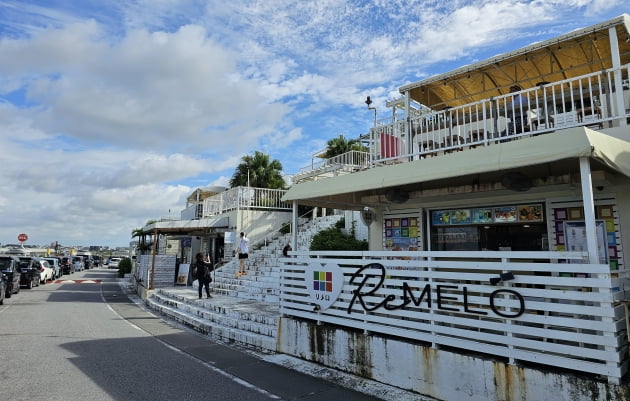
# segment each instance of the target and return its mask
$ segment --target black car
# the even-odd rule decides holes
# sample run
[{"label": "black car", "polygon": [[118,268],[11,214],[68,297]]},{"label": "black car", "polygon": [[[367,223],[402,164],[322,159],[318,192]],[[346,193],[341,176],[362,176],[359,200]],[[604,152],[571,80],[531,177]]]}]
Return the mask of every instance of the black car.
[{"label": "black car", "polygon": [[0,274],[3,274],[5,277],[5,292],[6,298],[10,298],[15,292],[15,294],[19,293],[20,289],[21,272],[19,266],[19,260],[16,256],[8,255],[0,255]]},{"label": "black car", "polygon": [[62,257],[60,263],[63,274],[70,274],[74,273],[75,270],[73,262],[71,257]]},{"label": "black car", "polygon": [[88,270],[86,269],[94,268],[93,261],[93,259],[91,255],[80,254],[76,256],[81,256],[83,259],[84,269]]},{"label": "black car", "polygon": [[0,273],[0,305],[3,305],[6,294],[6,275],[5,275],[2,273]]},{"label": "black car", "polygon": [[39,258],[27,256],[19,256],[19,264],[21,275],[20,285],[26,287],[30,289],[40,285],[41,277],[41,273],[40,269]]},{"label": "black car", "polygon": [[100,267],[102,264],[102,259],[100,255],[94,255],[92,256],[93,260],[94,267]]}]

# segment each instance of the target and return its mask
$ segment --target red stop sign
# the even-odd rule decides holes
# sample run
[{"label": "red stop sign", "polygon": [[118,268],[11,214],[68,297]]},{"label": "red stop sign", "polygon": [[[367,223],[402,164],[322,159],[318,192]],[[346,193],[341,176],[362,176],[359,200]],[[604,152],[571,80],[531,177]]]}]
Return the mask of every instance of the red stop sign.
[{"label": "red stop sign", "polygon": [[19,234],[18,237],[17,236],[19,242],[26,242],[28,238],[27,234],[21,233],[23,234]]}]

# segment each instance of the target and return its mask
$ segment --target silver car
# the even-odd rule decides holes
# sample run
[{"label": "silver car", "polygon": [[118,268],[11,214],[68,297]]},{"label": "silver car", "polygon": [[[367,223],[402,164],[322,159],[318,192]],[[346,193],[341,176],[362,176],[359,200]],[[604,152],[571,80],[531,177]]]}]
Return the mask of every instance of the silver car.
[{"label": "silver car", "polygon": [[108,264],[108,268],[113,268],[117,269],[119,266],[119,264],[122,259],[123,258],[115,257],[111,257]]}]

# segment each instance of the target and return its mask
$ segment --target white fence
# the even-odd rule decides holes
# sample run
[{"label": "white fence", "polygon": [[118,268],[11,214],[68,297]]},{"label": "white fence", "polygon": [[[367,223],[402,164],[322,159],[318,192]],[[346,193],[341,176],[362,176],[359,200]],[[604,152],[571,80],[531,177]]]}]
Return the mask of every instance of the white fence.
[{"label": "white fence", "polygon": [[139,255],[136,260],[136,269],[135,276],[141,286],[148,288],[160,288],[173,286],[175,282],[176,255],[154,255],[149,254],[147,255]]},{"label": "white fence", "polygon": [[215,195],[204,200],[203,211],[203,217],[210,217],[235,210],[248,208],[255,209],[286,210],[291,210],[293,205],[280,201],[286,192],[286,190],[246,187],[236,187]]},{"label": "white fence", "polygon": [[370,153],[354,150],[326,159],[321,159],[316,162],[314,160],[310,166],[303,167],[300,172],[294,175],[293,182],[299,182],[305,180],[312,179],[317,176],[330,176],[353,172],[370,167]]},{"label": "white fence", "polygon": [[[293,258],[285,258],[281,276],[281,313],[376,333],[424,342],[431,347],[446,346],[505,358],[507,362],[526,361],[605,376],[612,382],[618,382],[628,369],[626,329],[623,300],[625,279],[617,276],[620,272],[611,272],[608,264],[585,264],[585,254],[572,252],[330,252],[294,252]],[[335,275],[342,277],[337,288]]]}]

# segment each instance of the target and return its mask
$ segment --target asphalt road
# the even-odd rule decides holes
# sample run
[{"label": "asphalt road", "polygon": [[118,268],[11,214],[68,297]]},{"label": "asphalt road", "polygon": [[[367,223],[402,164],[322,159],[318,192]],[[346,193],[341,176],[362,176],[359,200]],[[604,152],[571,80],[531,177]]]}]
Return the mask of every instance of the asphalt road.
[{"label": "asphalt road", "polygon": [[146,311],[128,299],[116,280],[114,270],[95,269],[64,276],[60,280],[78,280],[49,283],[31,290],[23,289],[0,306],[0,395],[7,400],[222,400],[373,400],[377,399],[262,360],[234,348],[215,343],[197,333],[176,327]]}]

